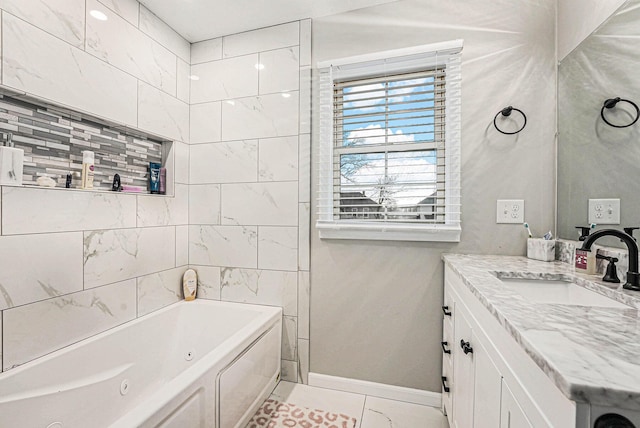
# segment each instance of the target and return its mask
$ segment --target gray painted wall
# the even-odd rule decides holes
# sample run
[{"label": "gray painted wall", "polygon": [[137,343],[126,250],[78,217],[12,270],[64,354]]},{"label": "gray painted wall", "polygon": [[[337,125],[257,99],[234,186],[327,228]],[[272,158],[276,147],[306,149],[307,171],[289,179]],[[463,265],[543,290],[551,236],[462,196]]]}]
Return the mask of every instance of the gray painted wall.
[{"label": "gray painted wall", "polygon": [[[465,42],[463,53],[462,236],[460,244],[331,240],[320,240],[313,225],[311,232],[311,332],[310,371],[319,373],[434,391],[440,391],[441,351],[441,310],[443,287],[442,252],[479,253],[524,255],[527,235],[521,225],[499,225],[495,224],[497,199],[525,199],[525,219],[539,236],[554,226],[555,157],[555,0],[447,2],[432,0],[406,0],[314,20],[312,35],[313,64],[335,58],[462,38]],[[492,121],[495,114],[509,104],[527,112],[529,124],[519,136],[504,136],[493,129]],[[318,149],[317,114],[314,114],[313,153]],[[312,171],[312,202],[316,200],[316,171]],[[314,81],[314,112],[318,111],[317,86]],[[312,206],[312,225],[317,219]]]}]

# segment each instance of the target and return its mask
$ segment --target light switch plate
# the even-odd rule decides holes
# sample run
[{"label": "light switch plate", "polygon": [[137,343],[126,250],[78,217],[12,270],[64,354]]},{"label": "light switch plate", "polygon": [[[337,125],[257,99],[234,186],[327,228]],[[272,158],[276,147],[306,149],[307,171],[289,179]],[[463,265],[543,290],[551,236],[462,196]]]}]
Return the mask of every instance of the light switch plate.
[{"label": "light switch plate", "polygon": [[604,224],[620,224],[620,199],[589,199],[588,219],[589,223]]},{"label": "light switch plate", "polygon": [[497,223],[524,223],[524,200],[497,200]]}]

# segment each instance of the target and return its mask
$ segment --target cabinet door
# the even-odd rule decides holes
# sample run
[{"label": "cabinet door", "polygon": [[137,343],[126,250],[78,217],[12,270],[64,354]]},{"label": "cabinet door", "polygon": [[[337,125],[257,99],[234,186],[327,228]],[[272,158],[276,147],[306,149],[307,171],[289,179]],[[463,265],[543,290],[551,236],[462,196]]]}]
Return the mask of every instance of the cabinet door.
[{"label": "cabinet door", "polygon": [[454,342],[452,346],[454,369],[454,381],[452,386],[453,400],[453,424],[454,428],[468,428],[473,426],[474,378],[474,356],[473,352],[465,353],[460,342],[469,342],[469,346],[473,349],[472,338],[472,330],[469,322],[458,306],[454,321]]},{"label": "cabinet door", "polygon": [[480,341],[474,337],[473,346],[475,365],[474,414],[474,428],[495,428],[500,426],[501,392],[502,382],[502,377],[488,353]]},{"label": "cabinet door", "polygon": [[534,427],[529,421],[524,412],[518,403],[503,379],[502,384],[501,405],[500,428],[521,428]]},{"label": "cabinet door", "polygon": [[452,322],[446,318],[443,321],[443,334],[441,346],[442,346],[442,411],[448,416],[450,425],[453,424],[451,417],[453,413],[452,398],[452,392],[451,387],[454,383],[453,372],[452,346],[454,342]]}]

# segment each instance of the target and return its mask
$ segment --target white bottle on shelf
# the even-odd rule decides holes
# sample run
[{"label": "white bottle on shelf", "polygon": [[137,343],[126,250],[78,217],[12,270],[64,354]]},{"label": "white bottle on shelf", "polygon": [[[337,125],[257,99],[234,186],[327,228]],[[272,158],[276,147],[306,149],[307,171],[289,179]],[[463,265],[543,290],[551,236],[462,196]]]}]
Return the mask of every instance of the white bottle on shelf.
[{"label": "white bottle on shelf", "polygon": [[83,151],[82,175],[81,178],[81,189],[93,189],[95,154],[91,151]]},{"label": "white bottle on shelf", "polygon": [[23,177],[23,170],[24,150],[14,147],[12,139],[12,134],[8,132],[6,141],[0,147],[0,185],[21,186]]},{"label": "white bottle on shelf", "polygon": [[183,286],[184,300],[188,301],[192,301],[196,298],[197,288],[197,273],[192,269],[187,269],[183,275]]}]

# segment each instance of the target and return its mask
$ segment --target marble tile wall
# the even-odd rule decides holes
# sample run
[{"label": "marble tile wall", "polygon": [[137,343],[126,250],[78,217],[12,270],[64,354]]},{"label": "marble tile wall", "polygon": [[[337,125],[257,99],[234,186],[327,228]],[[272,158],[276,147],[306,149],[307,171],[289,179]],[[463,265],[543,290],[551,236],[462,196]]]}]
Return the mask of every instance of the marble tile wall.
[{"label": "marble tile wall", "polygon": [[[32,1],[0,0],[2,15],[2,85],[72,109],[143,130],[173,140],[188,142],[189,78],[190,44],[135,0],[36,0]],[[102,13],[108,19],[100,20],[92,17],[92,10]]]},{"label": "marble tile wall", "polygon": [[196,43],[191,46],[191,75],[198,77],[191,85],[189,196],[189,264],[199,272],[199,297],[283,307],[282,375],[285,380],[306,382],[309,363],[309,284],[310,103],[311,21],[305,20]]},{"label": "marble tile wall", "polygon": [[[162,157],[168,170],[168,196],[124,194],[120,193],[29,187],[0,187],[0,367],[4,371],[173,303],[181,299],[181,276],[189,264],[189,140],[190,44],[135,0],[0,0],[2,35],[1,85],[7,90],[37,98],[58,106],[60,111],[81,113],[119,124],[122,131],[142,131],[171,142],[142,154],[145,141],[114,147],[114,151],[134,152],[145,162]],[[220,295],[220,276],[218,267],[203,267],[202,294]],[[68,150],[73,153],[84,142],[79,134],[69,140]],[[87,140],[88,144],[107,145],[106,141],[100,131]],[[97,9],[107,16],[107,21],[96,21],[89,13]],[[51,140],[49,146],[63,152],[66,143]],[[18,129],[27,129],[28,123],[16,119]],[[89,128],[78,132],[93,134]]]},{"label": "marble tile wall", "polygon": [[80,190],[44,189],[29,187],[2,187],[2,233],[0,237],[0,309],[2,313],[3,370],[7,370],[55,350],[180,300],[181,276],[188,264],[188,192],[186,184],[176,184],[176,197],[88,192]]}]

